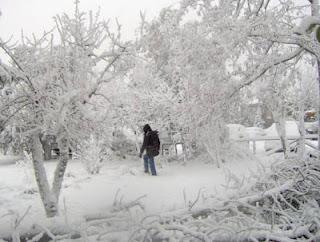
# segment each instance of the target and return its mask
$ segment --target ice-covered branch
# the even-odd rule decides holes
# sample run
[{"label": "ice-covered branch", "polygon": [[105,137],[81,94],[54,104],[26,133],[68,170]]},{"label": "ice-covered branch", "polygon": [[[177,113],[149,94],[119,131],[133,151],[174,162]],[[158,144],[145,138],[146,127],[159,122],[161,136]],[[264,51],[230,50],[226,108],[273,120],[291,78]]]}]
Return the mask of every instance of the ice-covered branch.
[{"label": "ice-covered branch", "polygon": [[31,80],[29,76],[28,76],[23,68],[18,61],[14,56],[10,50],[6,47],[4,43],[3,44],[1,38],[0,41],[0,46],[11,60],[13,61],[18,68],[23,74],[24,75],[24,79],[28,84],[32,91],[35,91],[35,89]]},{"label": "ice-covered branch", "polygon": [[297,49],[289,53],[274,59],[272,59],[268,62],[263,64],[258,65],[255,69],[254,74],[251,75],[248,79],[249,80],[243,80],[241,84],[230,94],[230,97],[232,97],[243,88],[250,85],[265,74],[267,71],[276,66],[291,60],[299,56],[305,50],[302,48],[297,48]]},{"label": "ice-covered branch", "polygon": [[301,35],[305,35],[309,34],[314,30],[315,26],[320,25],[320,18],[315,16],[308,16],[304,18],[303,18],[299,25],[294,29],[294,33]]}]

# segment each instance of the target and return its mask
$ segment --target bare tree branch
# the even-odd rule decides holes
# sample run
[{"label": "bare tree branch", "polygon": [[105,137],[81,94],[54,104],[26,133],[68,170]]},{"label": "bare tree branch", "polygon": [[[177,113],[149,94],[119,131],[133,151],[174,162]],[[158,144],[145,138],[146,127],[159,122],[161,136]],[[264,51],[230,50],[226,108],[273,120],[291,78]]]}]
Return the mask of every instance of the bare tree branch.
[{"label": "bare tree branch", "polygon": [[[111,67],[115,64],[117,60],[121,57],[122,53],[124,53],[126,49],[126,47],[122,47],[120,54],[116,55],[112,61],[107,65],[100,75],[100,78],[99,76],[98,80],[93,88],[88,95],[88,98],[90,98],[95,94],[99,87],[101,83],[107,82],[103,79],[104,77],[104,76]],[[84,104],[88,101],[84,100],[83,103]],[[110,80],[114,79],[112,78],[108,79]]]},{"label": "bare tree branch", "polygon": [[26,79],[29,85],[33,92],[34,90],[35,92],[35,89],[31,81],[30,77],[26,74],[24,70],[16,59],[13,55],[5,46],[2,42],[1,38],[0,40],[1,41],[0,45],[3,50],[4,50],[8,57],[12,58],[11,59],[16,65],[21,72],[24,73]]},{"label": "bare tree branch", "polygon": [[262,8],[264,4],[264,0],[260,0],[260,2],[258,6],[256,12],[255,10],[255,15],[258,16],[260,12],[260,11]]}]

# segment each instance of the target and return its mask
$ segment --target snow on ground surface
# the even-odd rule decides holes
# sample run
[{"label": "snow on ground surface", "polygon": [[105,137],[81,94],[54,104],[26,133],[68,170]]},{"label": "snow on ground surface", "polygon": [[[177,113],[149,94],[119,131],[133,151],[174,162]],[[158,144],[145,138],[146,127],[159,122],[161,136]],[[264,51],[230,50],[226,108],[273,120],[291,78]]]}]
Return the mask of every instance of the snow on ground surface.
[{"label": "snow on ground surface", "polygon": [[12,164],[16,162],[18,160],[22,158],[20,156],[16,156],[10,155],[5,156],[1,154],[0,155],[0,165]]},{"label": "snow on ground surface", "polygon": [[[206,193],[216,196],[227,196],[224,189],[226,170],[230,171],[238,176],[250,176],[250,172],[256,170],[261,162],[265,164],[270,163],[270,159],[260,159],[256,158],[235,162],[224,163],[222,168],[218,169],[214,164],[207,163],[200,161],[193,161],[184,165],[180,163],[165,163],[157,166],[158,176],[154,177],[143,173],[142,160],[125,160],[109,163],[104,166],[100,174],[94,175],[88,175],[80,162],[72,160],[69,163],[64,182],[63,190],[60,199],[60,209],[65,210],[70,222],[75,221],[80,221],[82,216],[102,212],[107,212],[111,207],[117,190],[125,203],[137,198],[142,195],[147,194],[143,201],[147,215],[185,207],[183,192],[184,189],[187,200],[194,200],[199,190],[204,189]],[[30,181],[31,176],[33,180],[32,169],[12,164],[0,165],[0,236],[7,236],[11,228],[12,215],[1,217],[11,211],[17,211],[21,216],[31,205],[31,210],[19,228],[23,231],[27,231],[33,223],[47,224],[38,192],[30,195],[23,192],[30,187],[35,187],[34,181]],[[45,165],[51,180],[56,162],[49,160]]]}]

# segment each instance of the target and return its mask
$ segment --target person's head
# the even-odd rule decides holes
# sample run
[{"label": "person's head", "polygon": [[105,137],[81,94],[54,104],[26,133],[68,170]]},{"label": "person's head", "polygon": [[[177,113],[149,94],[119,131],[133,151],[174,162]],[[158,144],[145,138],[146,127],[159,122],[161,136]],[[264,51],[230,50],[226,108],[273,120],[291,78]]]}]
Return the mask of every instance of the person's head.
[{"label": "person's head", "polygon": [[145,124],[143,128],[144,133],[147,133],[148,131],[152,131],[152,130],[149,124]]}]

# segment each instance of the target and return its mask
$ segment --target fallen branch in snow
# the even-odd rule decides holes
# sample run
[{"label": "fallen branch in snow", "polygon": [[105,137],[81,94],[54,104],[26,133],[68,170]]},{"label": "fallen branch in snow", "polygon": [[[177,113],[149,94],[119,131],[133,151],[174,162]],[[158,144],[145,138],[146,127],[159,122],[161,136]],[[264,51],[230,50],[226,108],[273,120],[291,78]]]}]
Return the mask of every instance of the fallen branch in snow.
[{"label": "fallen branch in snow", "polygon": [[29,206],[21,217],[17,211],[10,210],[8,214],[4,215],[5,216],[9,215],[13,215],[12,231],[13,231],[11,235],[11,240],[14,242],[20,242],[20,231],[18,229],[21,223],[27,215],[29,212],[31,208],[31,206]]},{"label": "fallen branch in snow", "polygon": [[34,224],[33,226],[36,230],[37,228],[41,231],[44,231],[41,233],[45,232],[50,238],[51,239],[55,241],[56,240],[56,236],[50,231],[51,230],[43,226],[38,224]]},{"label": "fallen branch in snow", "polygon": [[84,216],[85,220],[88,222],[94,221],[97,220],[109,219],[113,218],[117,216],[118,215],[110,212],[100,212],[100,213],[88,215]]},{"label": "fallen branch in snow", "polygon": [[203,209],[193,212],[191,216],[195,219],[199,219],[206,218],[215,211],[213,210],[208,208],[204,208],[206,209]]},{"label": "fallen branch in snow", "polygon": [[133,201],[132,201],[128,203],[122,204],[123,203],[119,203],[110,211],[114,212],[118,212],[122,210],[128,210],[133,207],[137,206],[141,208],[143,210],[145,209],[143,204],[142,204],[140,200],[146,197],[148,195],[143,195],[139,197]]},{"label": "fallen branch in snow", "polygon": [[290,160],[278,164],[272,168],[269,175],[257,175],[257,180],[254,185],[245,190],[239,189],[233,198],[214,202],[209,206],[195,210],[191,210],[187,209],[155,216],[149,216],[143,219],[139,227],[130,235],[130,241],[147,241],[173,239],[178,241],[182,241],[187,238],[202,241],[282,241],[286,242],[299,241],[317,241],[311,238],[317,238],[320,228],[320,164],[314,160],[306,161]]},{"label": "fallen branch in snow", "polygon": [[87,227],[91,227],[100,226],[101,224],[105,224],[110,225],[115,223],[118,222],[126,221],[128,219],[127,215],[126,215],[117,214],[112,216],[103,218],[95,218],[95,219],[90,221],[87,223]]},{"label": "fallen branch in snow", "polygon": [[103,237],[108,236],[109,234],[121,232],[125,231],[129,228],[124,228],[126,229],[109,229],[111,230],[101,232],[97,237],[96,240],[100,241]]},{"label": "fallen branch in snow", "polygon": [[33,236],[31,240],[28,240],[28,242],[36,242],[40,241],[41,237],[42,239],[43,237],[45,233],[46,232],[40,232],[40,233],[34,236]]},{"label": "fallen branch in snow", "polygon": [[189,208],[188,208],[190,212],[191,210],[199,200],[200,198],[201,193],[202,189],[201,187],[198,191],[197,197],[196,198],[193,202],[189,201]]},{"label": "fallen branch in snow", "polygon": [[21,217],[17,217],[15,220],[15,228],[17,228],[21,223],[25,217],[26,217],[30,210],[32,206],[30,205],[26,210],[22,216]]},{"label": "fallen branch in snow", "polygon": [[62,224],[56,224],[51,226],[53,227],[47,227],[43,225],[36,223],[32,225],[32,231],[28,233],[21,236],[21,238],[32,238],[31,241],[37,241],[41,239],[41,238],[45,238],[49,241],[50,240],[56,241],[66,239],[77,239],[81,237],[81,231],[79,231],[72,229],[67,226],[65,226]]},{"label": "fallen branch in snow", "polygon": [[15,239],[4,238],[5,240],[10,241],[27,241],[34,242],[42,240],[47,241],[51,241],[51,240],[55,241],[65,239],[76,239],[81,237],[81,231],[77,231],[72,229],[68,227],[63,224],[56,224],[49,227],[39,224],[38,225],[37,223],[32,225],[32,226],[28,232],[24,232],[16,233],[15,235]]},{"label": "fallen branch in snow", "polygon": [[276,194],[286,191],[290,189],[294,183],[293,181],[289,181],[284,184],[278,187],[276,187],[258,194],[250,195],[252,196],[243,197],[237,200],[239,202],[243,203],[247,203],[252,204],[260,201],[268,197],[272,197],[275,193]]},{"label": "fallen branch in snow", "polygon": [[101,212],[97,214],[94,214],[85,216],[85,219],[88,223],[89,221],[102,220],[106,220],[115,218],[119,216],[119,212],[126,211],[127,211],[132,208],[137,206],[143,210],[144,210],[144,206],[141,202],[141,199],[145,198],[148,195],[143,195],[130,202],[122,204],[122,197],[120,202],[114,201],[113,206],[113,207],[110,211],[104,212],[106,213]]},{"label": "fallen branch in snow", "polygon": [[94,236],[96,240],[101,240],[105,237],[113,235],[122,232],[129,231],[130,229],[136,222],[132,217],[131,213],[133,208],[137,207],[143,211],[144,211],[144,206],[141,201],[146,195],[141,196],[137,198],[132,201],[125,203],[123,203],[123,196],[119,197],[120,189],[116,193],[112,208],[108,211],[103,213],[94,214],[85,216],[86,223],[84,224],[85,228],[85,235],[90,234],[90,236]]}]

